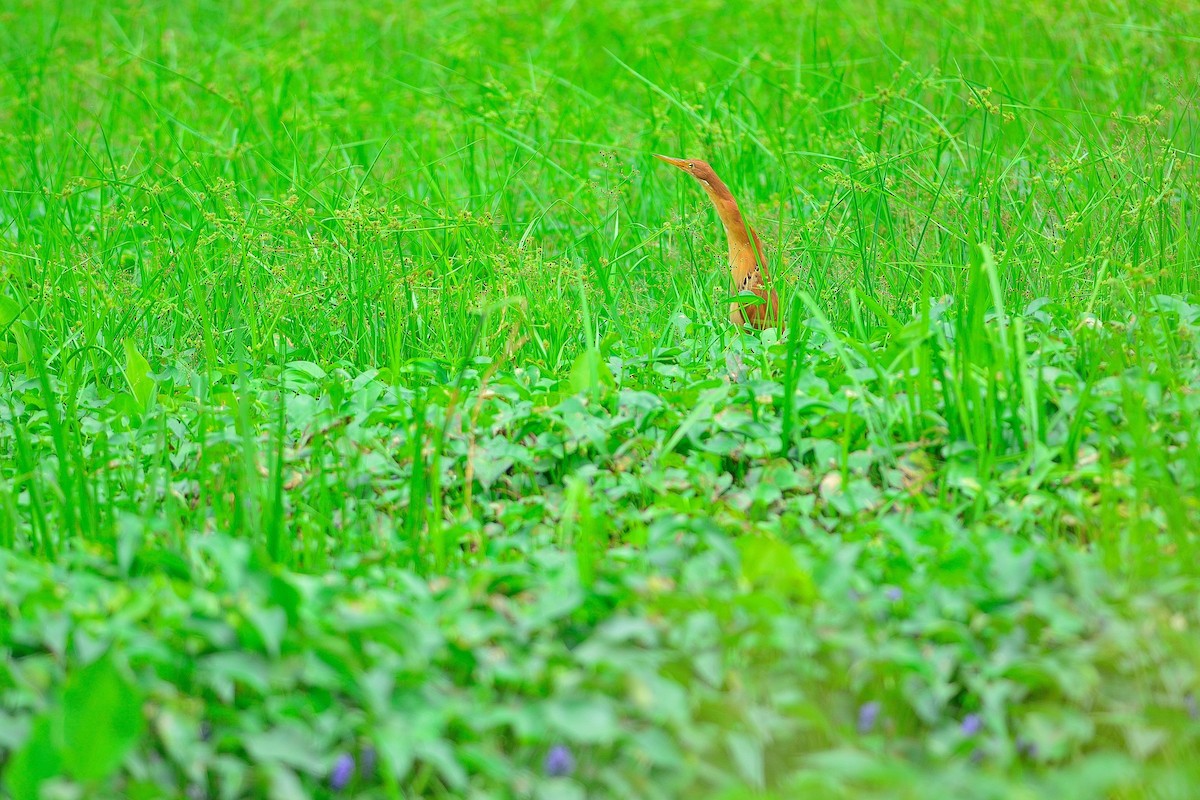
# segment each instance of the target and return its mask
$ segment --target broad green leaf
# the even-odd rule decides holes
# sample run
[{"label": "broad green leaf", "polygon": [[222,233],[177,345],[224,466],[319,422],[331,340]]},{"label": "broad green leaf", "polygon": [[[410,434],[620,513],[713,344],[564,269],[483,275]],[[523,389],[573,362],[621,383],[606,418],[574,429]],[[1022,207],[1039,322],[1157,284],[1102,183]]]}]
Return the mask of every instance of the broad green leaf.
[{"label": "broad green leaf", "polygon": [[562,778],[553,778],[540,781],[536,786],[534,800],[586,800],[588,795],[583,785],[573,780]]},{"label": "broad green leaf", "polygon": [[145,537],[145,524],[141,518],[124,512],[118,519],[117,529],[116,554],[118,567],[123,575],[128,575],[141,548]]},{"label": "broad green leaf", "polygon": [[414,373],[431,377],[436,384],[446,384],[449,380],[449,376],[442,364],[430,358],[416,358],[409,361],[405,366],[401,368],[402,372]]},{"label": "broad green leaf", "polygon": [[303,598],[300,592],[286,575],[276,575],[272,574],[268,582],[268,595],[272,603],[276,605],[284,611],[288,624],[297,623]]},{"label": "broad green leaf", "polygon": [[266,692],[269,687],[269,666],[264,658],[256,654],[238,651],[216,652],[199,661],[198,679],[213,689],[223,700],[232,701],[237,683],[241,683],[257,692]]},{"label": "broad green leaf", "polygon": [[287,629],[288,618],[284,609],[277,607],[252,607],[246,612],[246,616],[262,639],[267,654],[273,658],[278,658],[282,641]]},{"label": "broad green leaf", "polygon": [[615,382],[612,372],[597,349],[587,348],[577,357],[572,367],[570,375],[570,386],[572,391],[578,393],[592,393],[604,388],[611,388],[615,386]]},{"label": "broad green leaf", "polygon": [[1131,754],[1136,758],[1143,761],[1147,760],[1154,754],[1165,746],[1171,736],[1167,730],[1133,722],[1124,729],[1125,739]]},{"label": "broad green leaf", "polygon": [[143,730],[142,701],[137,687],[126,681],[117,668],[110,652],[69,677],[62,693],[58,735],[64,766],[71,775],[84,782],[101,781],[113,773],[140,738]]},{"label": "broad green leaf", "polygon": [[29,363],[31,356],[31,350],[27,335],[22,328],[19,321],[22,311],[22,307],[18,302],[7,296],[0,294],[0,342],[7,335],[11,335],[16,342],[15,363],[22,364]]},{"label": "broad green leaf", "polygon": [[680,744],[662,730],[655,728],[648,728],[644,730],[632,732],[630,737],[640,757],[654,765],[671,768],[676,768],[684,764],[684,757],[681,751]]},{"label": "broad green leaf", "polygon": [[736,732],[732,732],[726,735],[726,742],[733,760],[738,772],[744,780],[752,786],[760,789],[764,787],[765,781],[764,754],[762,742],[749,734]]},{"label": "broad green leaf", "polygon": [[286,369],[299,372],[314,380],[319,381],[325,378],[328,374],[318,365],[310,361],[299,360],[286,363]]},{"label": "broad green leaf", "polygon": [[[26,717],[20,712],[11,713],[4,711],[0,711],[0,751],[14,752],[24,744],[30,734],[30,730],[33,720]],[[0,676],[5,675],[5,671],[0,666]]]},{"label": "broad green leaf", "polygon": [[208,745],[202,741],[200,726],[197,719],[170,708],[162,708],[154,720],[154,728],[166,754],[177,765],[184,770],[191,781],[202,781],[206,771],[205,756]]},{"label": "broad green leaf", "polygon": [[0,295],[0,334],[5,333],[10,325],[19,317],[22,310],[20,304],[11,298],[5,295]]},{"label": "broad green leaf", "polygon": [[556,699],[548,701],[544,708],[547,723],[564,738],[571,741],[588,744],[608,744],[615,740],[619,732],[618,720],[613,710],[611,701],[601,696]]},{"label": "broad green leaf", "polygon": [[729,303],[737,303],[744,306],[750,306],[763,305],[768,301],[751,291],[743,291],[722,299],[719,304],[722,305]]},{"label": "broad green leaf", "polygon": [[395,781],[399,782],[404,780],[412,769],[416,754],[412,733],[401,717],[391,717],[378,728],[375,738],[375,743],[384,767]]},{"label": "broad green leaf", "polygon": [[38,800],[40,788],[44,781],[62,775],[62,759],[54,742],[52,717],[42,715],[35,720],[30,734],[23,747],[15,753],[3,772],[4,783],[13,800]]},{"label": "broad green leaf", "polygon": [[428,763],[434,767],[443,780],[451,789],[459,791],[465,788],[468,782],[468,775],[458,760],[453,747],[446,740],[438,740],[417,745],[417,755],[421,760]]},{"label": "broad green leaf", "polygon": [[244,734],[243,741],[246,750],[255,761],[267,768],[283,765],[314,775],[322,773],[326,759],[326,754],[311,734],[299,722],[292,724],[282,724],[264,731]]},{"label": "broad green leaf", "polygon": [[484,489],[490,489],[503,474],[513,467],[515,462],[512,456],[521,454],[522,450],[503,437],[495,437],[487,440],[471,454],[471,464],[473,468],[475,478]]},{"label": "broad green leaf", "polygon": [[132,340],[127,338],[124,342],[126,360],[125,375],[131,391],[142,410],[148,408],[156,388],[151,372],[149,363],[137,350]]},{"label": "broad green leaf", "polygon": [[805,601],[812,600],[816,593],[812,577],[808,570],[798,562],[791,548],[782,541],[764,536],[748,536],[739,540],[743,578],[752,585]]},{"label": "broad green leaf", "polygon": [[1084,745],[1092,741],[1095,736],[1095,724],[1089,715],[1073,708],[1055,706],[1045,703],[1037,710],[1026,715],[1022,721],[1021,727],[1024,738],[1036,744],[1040,758],[1051,760],[1062,759],[1079,750]]},{"label": "broad green leaf", "polygon": [[841,778],[867,778],[880,774],[882,764],[876,756],[849,746],[815,752],[804,758],[805,763],[826,775]]},{"label": "broad green leaf", "polygon": [[269,777],[270,785],[268,796],[271,800],[307,800],[310,796],[303,786],[298,776],[291,770],[278,764],[272,764],[265,770]]}]

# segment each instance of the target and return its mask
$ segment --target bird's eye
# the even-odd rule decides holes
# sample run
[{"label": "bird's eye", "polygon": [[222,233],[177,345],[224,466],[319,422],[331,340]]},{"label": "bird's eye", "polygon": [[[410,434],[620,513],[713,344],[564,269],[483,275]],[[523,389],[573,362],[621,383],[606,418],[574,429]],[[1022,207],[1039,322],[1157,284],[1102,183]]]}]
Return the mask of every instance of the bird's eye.
[{"label": "bird's eye", "polygon": [[689,161],[688,166],[689,169],[694,169],[695,167],[694,163],[690,163]]}]

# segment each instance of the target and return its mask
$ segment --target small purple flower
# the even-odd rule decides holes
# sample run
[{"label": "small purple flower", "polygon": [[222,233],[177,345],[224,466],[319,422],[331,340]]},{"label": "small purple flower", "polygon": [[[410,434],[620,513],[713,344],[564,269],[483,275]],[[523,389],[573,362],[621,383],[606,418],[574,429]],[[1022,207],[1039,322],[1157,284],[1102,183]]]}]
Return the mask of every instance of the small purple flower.
[{"label": "small purple flower", "polygon": [[874,728],[878,719],[881,709],[881,704],[876,701],[870,701],[859,707],[857,719],[857,729],[860,734],[867,734]]},{"label": "small purple flower", "polygon": [[983,749],[976,747],[971,753],[969,757],[970,763],[975,766],[979,765],[984,760],[985,754]]},{"label": "small purple flower", "polygon": [[201,742],[207,742],[211,739],[213,731],[213,725],[207,720],[202,720],[199,725],[199,737]]},{"label": "small purple flower", "polygon": [[983,722],[981,716],[976,713],[966,715],[961,724],[961,731],[966,737],[971,737],[979,733],[983,726]]},{"label": "small purple flower", "polygon": [[1184,697],[1185,707],[1188,715],[1191,720],[1200,720],[1200,705],[1197,701],[1196,695],[1190,692]]},{"label": "small purple flower", "polygon": [[348,785],[353,775],[355,767],[355,762],[351,755],[343,753],[337,757],[331,770],[330,777],[330,788],[334,791],[340,791]]},{"label": "small purple flower", "polygon": [[1022,737],[1018,736],[1015,743],[1018,753],[1032,760],[1037,758],[1038,750],[1036,743]]},{"label": "small purple flower", "polygon": [[885,591],[885,597],[892,602],[899,602],[903,597],[903,591],[898,587],[888,587]]},{"label": "small purple flower", "polygon": [[545,773],[550,777],[564,777],[569,775],[573,772],[575,765],[575,760],[569,748],[560,744],[552,747],[546,757],[543,765]]}]

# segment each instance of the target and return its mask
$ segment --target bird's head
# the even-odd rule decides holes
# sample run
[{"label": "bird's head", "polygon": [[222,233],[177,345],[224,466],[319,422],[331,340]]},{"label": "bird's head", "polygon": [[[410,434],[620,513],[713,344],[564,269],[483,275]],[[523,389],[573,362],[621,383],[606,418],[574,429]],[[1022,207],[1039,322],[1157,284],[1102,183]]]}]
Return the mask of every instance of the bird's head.
[{"label": "bird's head", "polygon": [[707,188],[712,189],[720,183],[715,173],[708,163],[693,159],[680,159],[654,154],[655,158],[672,165],[688,173]]}]

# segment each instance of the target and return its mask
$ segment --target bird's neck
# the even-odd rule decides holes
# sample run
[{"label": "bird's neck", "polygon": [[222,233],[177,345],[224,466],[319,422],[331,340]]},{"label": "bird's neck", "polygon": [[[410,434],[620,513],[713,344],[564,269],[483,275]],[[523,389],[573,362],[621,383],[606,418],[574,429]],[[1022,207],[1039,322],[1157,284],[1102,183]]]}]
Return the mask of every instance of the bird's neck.
[{"label": "bird's neck", "polygon": [[[744,219],[736,200],[726,186],[718,180],[714,185],[704,187],[721,220],[727,236],[732,267],[737,271],[745,261],[747,268],[762,262],[761,246],[756,247],[757,237]],[[755,259],[755,250],[759,251]]]}]

